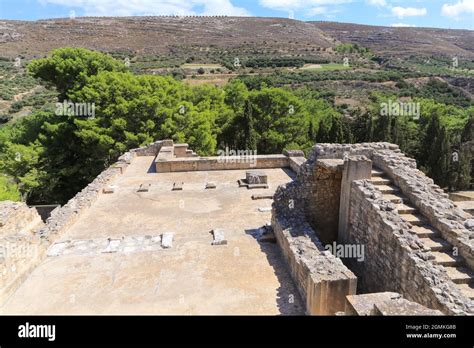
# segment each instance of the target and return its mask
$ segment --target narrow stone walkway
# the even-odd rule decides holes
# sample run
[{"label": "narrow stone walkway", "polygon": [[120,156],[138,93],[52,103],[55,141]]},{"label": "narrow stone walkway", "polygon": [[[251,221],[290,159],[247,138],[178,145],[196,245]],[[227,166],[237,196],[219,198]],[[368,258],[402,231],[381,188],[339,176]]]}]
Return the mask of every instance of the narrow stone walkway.
[{"label": "narrow stone walkway", "polygon": [[440,232],[428,223],[430,222],[409,202],[409,200],[393,182],[380,169],[373,168],[371,182],[383,193],[383,198],[396,204],[398,212],[402,218],[413,226],[412,230],[416,233],[426,248],[430,249],[435,258],[434,263],[444,266],[450,279],[454,282],[461,292],[470,299],[474,299],[474,272],[470,270],[461,256],[456,256],[452,254],[453,247],[449,242],[445,240]]}]

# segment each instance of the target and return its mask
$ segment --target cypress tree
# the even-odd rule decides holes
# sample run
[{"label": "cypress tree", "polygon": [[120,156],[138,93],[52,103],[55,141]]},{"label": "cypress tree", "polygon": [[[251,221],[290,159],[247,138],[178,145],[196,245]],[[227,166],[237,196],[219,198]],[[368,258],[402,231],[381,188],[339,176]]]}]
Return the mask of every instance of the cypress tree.
[{"label": "cypress tree", "polygon": [[316,138],[316,136],[314,128],[314,123],[312,118],[309,123],[308,134],[308,139],[311,143],[315,142]]},{"label": "cypress tree", "polygon": [[336,116],[332,118],[332,123],[331,128],[329,134],[329,141],[335,143],[343,143],[344,141],[344,131],[341,117],[340,116]]},{"label": "cypress tree", "polygon": [[251,101],[247,100],[245,105],[243,117],[244,129],[244,135],[243,148],[249,150],[257,150],[257,135],[255,129],[255,121],[253,115],[253,111]]},{"label": "cypress tree", "polygon": [[319,143],[326,143],[330,141],[329,138],[329,131],[325,123],[321,120],[320,122],[318,131],[316,137],[316,142]]}]

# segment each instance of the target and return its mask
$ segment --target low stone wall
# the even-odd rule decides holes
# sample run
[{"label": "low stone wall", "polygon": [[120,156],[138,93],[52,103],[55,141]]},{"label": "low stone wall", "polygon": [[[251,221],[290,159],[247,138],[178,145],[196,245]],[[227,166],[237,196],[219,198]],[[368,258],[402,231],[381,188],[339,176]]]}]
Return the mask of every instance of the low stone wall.
[{"label": "low stone wall", "polygon": [[284,155],[259,155],[255,157],[242,157],[238,156],[218,157],[201,157],[167,158],[162,158],[161,153],[157,156],[156,169],[157,173],[172,172],[197,171],[228,170],[261,169],[270,168],[284,168],[290,166],[288,157]]},{"label": "low stone wall", "polygon": [[141,148],[133,149],[119,157],[118,161],[101,173],[97,178],[63,206],[54,210],[51,215],[47,220],[46,225],[38,231],[38,234],[52,242],[73,224],[77,221],[78,217],[92,205],[102,193],[103,189],[107,187],[117,176],[123,174],[135,156],[156,156],[163,145],[171,142],[166,140],[164,141],[158,141]]},{"label": "low stone wall", "polygon": [[355,294],[357,286],[357,280],[353,273],[343,265],[342,261],[324,249],[315,232],[306,220],[302,211],[301,201],[297,200],[298,185],[294,182],[279,187],[275,193],[272,214],[272,226],[279,246],[289,267],[292,277],[296,284],[301,296],[306,301],[306,313],[312,315],[332,315],[345,310],[345,295]]},{"label": "low stone wall", "polygon": [[7,201],[0,201],[0,237],[20,232],[20,231],[27,232],[31,231],[36,226],[41,223],[41,217],[34,208],[29,208],[26,204],[17,202]]},{"label": "low stone wall", "polygon": [[306,161],[306,158],[302,157],[290,157],[289,159],[289,163],[290,167],[294,172],[298,174],[301,167]]},{"label": "low stone wall", "polygon": [[352,182],[350,209],[350,227],[348,233],[348,243],[365,245],[365,256],[363,261],[347,260],[350,267],[358,277],[359,289],[363,292],[374,292],[391,291],[400,293],[406,298],[424,305],[430,308],[440,310],[446,314],[461,314],[470,312],[465,299],[447,275],[444,267],[435,265],[429,260],[433,258],[429,251],[423,251],[423,246],[418,237],[409,232],[411,227],[395,211],[392,203],[383,199],[379,190],[367,180],[361,180]]},{"label": "low stone wall", "polygon": [[382,293],[376,293],[357,295],[351,295],[347,297],[346,315],[358,316],[387,315],[405,315],[425,316],[442,315],[441,311],[429,309],[417,303],[406,300],[400,294],[392,292],[384,292]]},{"label": "low stone wall", "polygon": [[171,140],[160,140],[162,141],[157,141],[146,146],[128,151],[132,154],[134,154],[139,157],[144,156],[157,156],[163,146],[173,146],[173,141]]}]

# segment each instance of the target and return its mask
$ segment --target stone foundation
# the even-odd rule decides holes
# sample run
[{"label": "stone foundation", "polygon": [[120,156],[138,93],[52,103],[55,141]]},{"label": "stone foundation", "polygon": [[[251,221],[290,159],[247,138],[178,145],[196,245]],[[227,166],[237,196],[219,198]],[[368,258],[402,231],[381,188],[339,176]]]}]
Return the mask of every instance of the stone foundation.
[{"label": "stone foundation", "polygon": [[358,278],[359,289],[362,293],[390,291],[399,293],[409,300],[414,301],[429,308],[440,310],[446,314],[460,314],[469,312],[469,305],[448,277],[443,267],[433,264],[430,260],[429,251],[425,251],[418,237],[409,232],[410,228],[393,209],[390,202],[383,200],[379,191],[367,180],[353,182],[351,195],[350,218],[350,228],[348,234],[348,243],[365,245],[365,257],[363,263],[351,259],[348,263]]},{"label": "stone foundation", "polygon": [[[416,169],[415,161],[403,155],[396,145],[385,143],[366,143],[362,144],[318,144],[314,146],[308,160],[299,167],[296,181],[280,187],[275,196],[273,207],[273,222],[277,237],[304,299],[310,296],[304,285],[304,279],[308,274],[299,269],[309,269],[298,265],[298,260],[319,259],[323,251],[321,241],[334,238],[327,230],[336,220],[330,216],[336,211],[340,215],[337,221],[340,227],[336,234],[345,233],[339,243],[365,247],[364,260],[345,259],[345,263],[358,276],[358,292],[378,292],[391,291],[399,293],[406,299],[447,314],[474,314],[474,302],[463,294],[447,274],[444,267],[432,261],[436,258],[412,230],[413,225],[402,219],[393,203],[383,198],[381,191],[368,180],[358,180],[370,176],[366,169],[363,176],[355,175],[337,188],[337,166],[330,167],[328,163],[340,163],[351,158],[360,159],[381,169],[409,200],[424,218],[436,229],[440,231],[444,240],[453,245],[472,270],[473,262],[473,249],[472,236],[474,228],[469,215],[456,207],[442,190],[420,171]],[[340,207],[334,208],[338,194],[340,198]],[[341,270],[337,265],[335,269],[325,268],[337,273]],[[409,306],[405,309],[410,312],[413,307]],[[291,249],[292,243],[298,246]]]},{"label": "stone foundation", "polygon": [[0,304],[4,302],[17,288],[26,278],[29,274],[40,262],[44,256],[47,246],[41,239],[36,236],[33,231],[44,224],[41,219],[35,208],[29,208],[25,203],[17,203],[6,201],[0,203],[0,292]]}]

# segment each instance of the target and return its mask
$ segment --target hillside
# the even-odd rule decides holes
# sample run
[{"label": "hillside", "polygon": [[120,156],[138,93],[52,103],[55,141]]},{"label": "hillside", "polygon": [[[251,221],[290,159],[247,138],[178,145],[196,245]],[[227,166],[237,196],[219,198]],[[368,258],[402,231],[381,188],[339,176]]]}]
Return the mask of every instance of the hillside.
[{"label": "hillside", "polygon": [[463,57],[470,59],[474,59],[474,31],[464,30],[439,29],[431,28],[415,28],[411,27],[405,28],[373,26],[343,23],[329,22],[310,22],[313,24],[327,35],[344,42],[356,43],[362,46],[369,48],[383,56],[392,56],[401,58],[413,55],[419,56],[438,55]]},{"label": "hillside", "polygon": [[262,51],[281,54],[309,54],[324,56],[328,48],[333,47],[341,42],[353,42],[372,49],[375,53],[385,56],[407,57],[411,55],[428,54],[474,58],[474,32],[466,30],[432,29],[422,28],[397,28],[326,22],[308,22],[279,18],[237,17],[86,17],[74,19],[54,19],[34,21],[0,21],[0,44],[2,56],[12,58],[20,54],[28,58],[42,56],[54,48],[68,46],[77,46],[110,52],[128,52],[141,55],[175,54],[207,52],[215,48],[223,49],[225,54],[240,50],[244,54]]},{"label": "hillside", "polygon": [[74,20],[64,19],[57,19],[34,21],[0,21],[0,39],[2,56],[14,57],[20,53],[30,57],[42,56],[54,48],[70,45],[105,51],[125,51],[145,55],[167,54],[191,47],[218,47],[222,48],[255,47],[294,53],[307,45],[326,48],[333,44],[333,40],[312,24],[288,19],[233,17],[119,17],[115,18],[79,18]]}]

